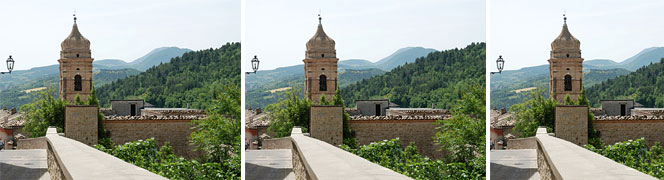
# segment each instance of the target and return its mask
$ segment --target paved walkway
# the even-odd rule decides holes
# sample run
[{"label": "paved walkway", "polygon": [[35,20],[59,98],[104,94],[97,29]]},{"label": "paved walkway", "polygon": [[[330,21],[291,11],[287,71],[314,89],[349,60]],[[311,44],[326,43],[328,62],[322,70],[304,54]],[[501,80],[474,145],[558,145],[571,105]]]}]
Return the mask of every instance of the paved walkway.
[{"label": "paved walkway", "polygon": [[520,180],[536,180],[541,179],[537,169],[537,153],[535,149],[524,149],[522,150],[492,150],[490,156],[490,171],[491,175],[490,179],[495,180],[509,179]]},{"label": "paved walkway", "polygon": [[250,150],[246,151],[245,159],[246,157],[246,176],[245,176],[247,180],[272,180],[285,179],[294,180],[295,176],[292,170],[292,153],[290,149],[277,149],[273,150]]},{"label": "paved walkway", "polygon": [[15,179],[36,180],[34,179],[46,180],[50,179],[47,167],[47,157],[46,150],[42,149],[36,149],[32,150],[4,150],[0,151],[0,179],[5,180]]}]

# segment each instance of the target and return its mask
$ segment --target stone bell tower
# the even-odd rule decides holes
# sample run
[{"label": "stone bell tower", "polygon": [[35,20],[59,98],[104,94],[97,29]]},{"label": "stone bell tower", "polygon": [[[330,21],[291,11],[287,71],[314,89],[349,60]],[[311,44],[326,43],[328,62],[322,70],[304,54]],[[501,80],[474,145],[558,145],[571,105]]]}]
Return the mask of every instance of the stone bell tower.
[{"label": "stone bell tower", "polygon": [[572,36],[568,29],[566,22],[566,18],[564,14],[564,22],[562,30],[560,34],[551,44],[550,58],[548,61],[550,65],[549,94],[551,98],[555,98],[559,102],[564,102],[567,94],[575,101],[581,92],[583,74],[582,70],[583,66],[582,63],[584,59],[581,57],[580,42],[579,40]]},{"label": "stone bell tower", "polygon": [[321,96],[324,95],[328,101],[332,100],[337,88],[337,66],[338,58],[336,57],[335,42],[333,39],[327,36],[323,29],[321,21],[322,19],[319,14],[319,22],[317,30],[313,37],[307,42],[304,62],[305,74],[305,92],[308,98],[315,102],[319,101]]},{"label": "stone bell tower", "polygon": [[62,49],[60,54],[59,65],[60,76],[59,93],[62,98],[70,102],[74,102],[77,95],[79,95],[83,101],[87,101],[89,95],[92,88],[92,66],[93,58],[91,57],[90,42],[89,40],[82,36],[78,29],[76,21],[77,19],[74,15],[74,22],[72,30],[70,34],[61,44]]}]

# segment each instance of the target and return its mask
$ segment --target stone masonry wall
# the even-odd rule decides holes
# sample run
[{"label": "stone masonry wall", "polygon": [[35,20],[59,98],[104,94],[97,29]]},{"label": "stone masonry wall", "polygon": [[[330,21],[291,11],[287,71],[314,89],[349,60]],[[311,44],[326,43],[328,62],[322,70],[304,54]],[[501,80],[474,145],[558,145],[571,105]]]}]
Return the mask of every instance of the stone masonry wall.
[{"label": "stone masonry wall", "polygon": [[47,143],[45,137],[38,137],[38,138],[18,139],[17,145],[18,143],[17,149],[47,149]]},{"label": "stone masonry wall", "polygon": [[91,146],[97,144],[98,140],[98,106],[80,106],[68,105],[65,109],[65,127],[64,131],[66,137],[70,138]]},{"label": "stone masonry wall", "polygon": [[335,146],[339,145],[343,143],[343,110],[341,106],[311,106],[310,117],[310,128],[309,130],[311,137],[331,144]]},{"label": "stone masonry wall", "polygon": [[439,151],[440,147],[434,144],[434,138],[437,131],[434,124],[437,120],[351,120],[349,124],[351,130],[355,132],[355,135],[360,145],[364,145],[383,140],[397,138],[397,137],[401,140],[404,147],[409,145],[411,141],[414,142],[420,153],[431,158],[441,158],[447,153]]},{"label": "stone masonry wall", "polygon": [[60,168],[60,163],[57,157],[54,153],[53,149],[51,146],[47,145],[47,164],[49,175],[51,180],[62,180],[67,179],[64,174],[61,167]]},{"label": "stone masonry wall", "polygon": [[189,144],[189,138],[192,131],[189,124],[192,120],[104,120],[104,126],[105,130],[110,131],[111,138],[116,145],[123,144],[128,142],[153,138],[161,147],[166,142],[170,142],[170,144],[173,148],[175,154],[181,156],[188,158],[196,157],[201,153],[198,151],[194,152],[195,147]]},{"label": "stone masonry wall", "polygon": [[618,142],[637,139],[642,137],[652,146],[656,142],[664,143],[664,120],[595,120],[594,123],[594,128],[600,132],[600,137],[605,144],[613,144]]},{"label": "stone masonry wall", "polygon": [[283,138],[267,139],[263,140],[262,145],[262,149],[292,149],[292,139],[289,137],[285,137]]},{"label": "stone masonry wall", "polygon": [[533,137],[528,137],[530,138],[525,138],[509,139],[507,144],[507,149],[536,149],[537,147],[537,143],[535,138]]},{"label": "stone masonry wall", "polygon": [[558,105],[555,109],[555,133],[556,137],[569,141],[578,145],[583,145],[587,144],[588,140],[588,125],[587,121],[588,117],[588,106],[574,106]]}]

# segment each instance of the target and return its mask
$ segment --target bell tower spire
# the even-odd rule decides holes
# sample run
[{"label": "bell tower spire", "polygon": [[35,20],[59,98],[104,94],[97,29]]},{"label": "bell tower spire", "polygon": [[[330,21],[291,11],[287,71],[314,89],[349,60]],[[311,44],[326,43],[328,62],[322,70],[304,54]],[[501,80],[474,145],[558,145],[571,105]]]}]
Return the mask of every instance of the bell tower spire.
[{"label": "bell tower spire", "polygon": [[314,102],[318,102],[321,96],[325,96],[328,101],[331,101],[336,92],[337,84],[337,77],[338,59],[336,56],[335,41],[326,34],[322,26],[322,18],[319,12],[318,17],[319,23],[315,34],[306,44],[306,49],[304,62],[305,74],[305,92],[307,97]]},{"label": "bell tower spire", "polygon": [[582,88],[583,68],[582,62],[584,60],[581,56],[580,41],[573,36],[568,29],[566,11],[563,15],[564,23],[560,34],[551,44],[550,58],[548,61],[550,65],[549,70],[550,70],[549,91],[550,98],[554,98],[559,102],[564,102],[567,95],[569,95],[573,100],[577,100],[577,98],[580,94]]},{"label": "bell tower spire", "polygon": [[59,93],[62,99],[68,100],[69,102],[73,102],[78,94],[83,101],[87,101],[87,99],[90,94],[92,87],[92,63],[94,59],[91,56],[90,41],[81,34],[77,25],[77,17],[74,12],[73,17],[74,23],[70,34],[61,44],[61,50],[59,62],[60,79]]}]

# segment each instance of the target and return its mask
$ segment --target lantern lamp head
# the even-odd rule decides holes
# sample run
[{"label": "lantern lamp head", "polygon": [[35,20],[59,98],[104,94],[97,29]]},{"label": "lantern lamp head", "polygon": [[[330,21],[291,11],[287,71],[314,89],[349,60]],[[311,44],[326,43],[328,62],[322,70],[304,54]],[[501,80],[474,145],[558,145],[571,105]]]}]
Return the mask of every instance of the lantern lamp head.
[{"label": "lantern lamp head", "polygon": [[7,68],[9,72],[10,74],[12,70],[13,70],[15,61],[13,59],[11,55],[10,55],[8,59],[6,60],[7,66]]},{"label": "lantern lamp head", "polygon": [[503,70],[505,61],[503,59],[501,54],[498,59],[496,61],[497,67],[499,72],[503,72],[501,71]]},{"label": "lantern lamp head", "polygon": [[252,69],[254,72],[254,73],[258,70],[260,61],[258,59],[256,55],[255,55],[253,59],[251,61],[252,65]]}]

